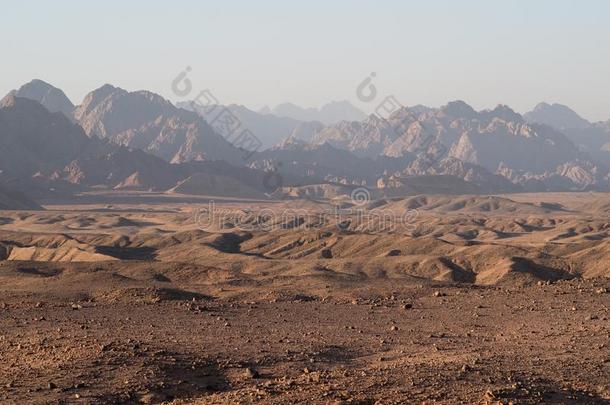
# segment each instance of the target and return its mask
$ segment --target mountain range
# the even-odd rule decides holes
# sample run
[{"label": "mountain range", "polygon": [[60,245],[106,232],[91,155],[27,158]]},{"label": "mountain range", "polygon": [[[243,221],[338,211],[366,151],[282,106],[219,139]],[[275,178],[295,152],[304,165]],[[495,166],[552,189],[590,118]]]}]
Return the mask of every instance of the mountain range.
[{"label": "mountain range", "polygon": [[[47,195],[49,191],[68,192],[92,188],[153,190],[160,191],[169,190],[190,177],[200,173],[206,173],[213,176],[222,175],[233,179],[237,182],[251,183],[263,193],[265,189],[262,182],[266,172],[233,165],[223,160],[192,161],[172,164],[159,157],[136,148],[130,148],[107,139],[87,135],[81,126],[72,122],[61,112],[52,113],[36,101],[9,94],[0,103],[0,184],[10,188],[10,192],[21,192],[38,197]],[[214,189],[207,192],[214,193]]]},{"label": "mountain range", "polygon": [[331,125],[343,121],[360,121],[366,118],[366,114],[354,106],[347,100],[341,101],[334,101],[326,104],[319,108],[304,108],[291,103],[286,103],[280,104],[272,109],[266,108],[261,109],[258,113],[274,115],[280,117],[286,117],[301,121],[315,121],[320,122],[326,125]]},{"label": "mountain range", "polygon": [[259,113],[249,109],[244,106],[234,104],[225,106],[221,105],[215,105],[205,106],[199,105],[194,102],[178,102],[177,106],[184,109],[198,113],[204,119],[209,122],[215,123],[221,111],[227,110],[237,119],[242,126],[250,131],[261,143],[261,149],[267,149],[279,143],[288,137],[292,137],[306,141],[310,141],[314,134],[322,129],[325,125],[317,121],[304,121],[288,117],[283,117],[268,113]]},{"label": "mountain range", "polygon": [[[590,123],[565,106],[543,103],[522,116],[503,104],[491,110],[476,111],[463,101],[455,101],[439,108],[403,107],[385,120],[375,115],[332,123],[318,115],[279,116],[293,107],[256,112],[239,105],[219,106],[237,117],[241,126],[261,140],[257,150],[248,150],[217,129],[213,116],[191,103],[175,105],[158,95],[147,91],[128,91],[107,84],[89,93],[79,105],[74,105],[61,90],[40,80],[35,80],[11,92],[0,103],[0,183],[36,197],[52,190],[63,192],[98,187],[207,194],[222,193],[236,195],[239,187],[259,197],[274,191],[265,180],[270,173],[282,177],[275,187],[307,187],[317,184],[334,184],[375,188],[387,195],[425,191],[425,184],[431,184],[430,190],[449,190],[453,192],[494,192],[609,189],[610,145],[610,123]],[[351,114],[345,103],[334,103],[331,109]],[[224,181],[215,180],[213,176],[223,176]]]}]

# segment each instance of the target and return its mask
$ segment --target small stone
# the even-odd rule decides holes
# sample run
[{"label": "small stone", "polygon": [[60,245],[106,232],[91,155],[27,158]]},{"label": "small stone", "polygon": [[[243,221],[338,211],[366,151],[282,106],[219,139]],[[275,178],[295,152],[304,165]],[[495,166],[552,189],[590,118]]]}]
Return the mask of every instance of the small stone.
[{"label": "small stone", "polygon": [[466,364],[464,364],[461,369],[462,372],[467,372],[471,370],[470,366]]},{"label": "small stone", "polygon": [[320,381],[321,376],[319,372],[312,372],[308,374],[308,381],[310,382],[314,382],[316,383]]},{"label": "small stone", "polygon": [[259,373],[254,369],[249,367],[244,370],[244,375],[246,378],[255,379],[259,377]]},{"label": "small stone", "polygon": [[391,331],[398,331],[398,327],[395,325],[394,324],[391,328]]},{"label": "small stone", "polygon": [[139,402],[143,404],[152,404],[157,403],[163,400],[158,394],[154,393],[146,393],[139,398]]},{"label": "small stone", "polygon": [[49,382],[47,386],[47,387],[49,390],[57,388],[56,384],[52,382]]},{"label": "small stone", "polygon": [[435,291],[433,294],[434,297],[442,297],[446,295],[445,293],[439,291]]},{"label": "small stone", "polygon": [[492,400],[497,399],[497,396],[491,391],[489,390],[485,392],[484,397],[487,400]]},{"label": "small stone", "polygon": [[328,249],[323,249],[320,254],[322,258],[329,259],[333,257],[333,255],[331,249],[326,248]]}]

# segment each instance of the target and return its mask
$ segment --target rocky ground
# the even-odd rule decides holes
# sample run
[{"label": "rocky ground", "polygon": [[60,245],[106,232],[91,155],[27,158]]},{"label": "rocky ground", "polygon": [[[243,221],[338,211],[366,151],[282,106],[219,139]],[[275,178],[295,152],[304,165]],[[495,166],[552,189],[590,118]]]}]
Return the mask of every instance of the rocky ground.
[{"label": "rocky ground", "polygon": [[269,291],[261,290],[258,299],[216,299],[179,290],[156,288],[137,289],[114,300],[68,299],[48,293],[15,293],[3,284],[0,307],[0,401],[9,404],[40,403],[74,403],[93,404],[124,403],[346,403],[364,404],[417,403],[491,403],[548,404],[610,403],[610,282],[606,279],[582,281],[575,280],[523,287],[483,287],[423,283],[399,286],[385,281],[349,289],[333,284],[324,298],[302,295],[267,298]]}]

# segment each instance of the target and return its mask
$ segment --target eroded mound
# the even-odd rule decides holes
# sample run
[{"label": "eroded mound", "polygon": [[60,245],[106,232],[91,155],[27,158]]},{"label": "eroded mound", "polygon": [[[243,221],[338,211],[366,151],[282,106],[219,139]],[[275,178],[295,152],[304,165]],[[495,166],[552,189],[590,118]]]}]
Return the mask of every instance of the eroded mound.
[{"label": "eroded mound", "polygon": [[[251,204],[233,203],[209,207],[147,212],[140,210],[105,211],[4,212],[0,225],[0,260],[50,262],[89,262],[101,263],[113,261],[160,263],[206,269],[202,274],[181,271],[178,275],[159,273],[163,277],[180,282],[185,280],[220,286],[230,282],[243,286],[255,283],[271,283],[279,277],[289,279],[314,279],[323,278],[364,282],[371,279],[419,279],[485,285],[519,285],[573,278],[609,276],[610,250],[606,241],[610,234],[610,226],[605,217],[578,210],[578,205],[570,201],[547,202],[537,198],[526,201],[521,195],[513,199],[495,196],[421,196],[380,200],[364,205],[351,203],[345,208],[338,207],[335,202],[296,200],[292,202]],[[579,202],[580,206],[587,210],[592,206]]]}]

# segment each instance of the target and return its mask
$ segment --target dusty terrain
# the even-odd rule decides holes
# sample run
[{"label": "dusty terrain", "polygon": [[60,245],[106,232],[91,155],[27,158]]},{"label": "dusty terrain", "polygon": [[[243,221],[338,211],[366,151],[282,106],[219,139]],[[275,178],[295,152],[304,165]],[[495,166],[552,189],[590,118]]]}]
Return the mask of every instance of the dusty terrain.
[{"label": "dusty terrain", "polygon": [[72,201],[43,201],[46,211],[0,211],[0,402],[5,403],[323,403],[610,403],[610,250],[608,246],[610,197],[604,194],[529,194],[498,196],[422,196],[376,201],[359,207],[346,200],[329,201],[295,200],[287,202],[219,198],[210,206],[210,198],[140,193],[90,193]]}]

